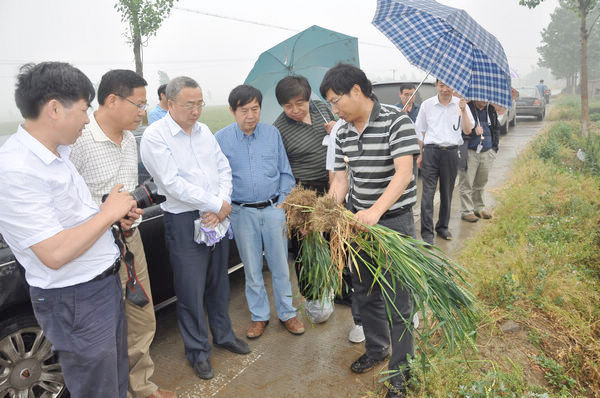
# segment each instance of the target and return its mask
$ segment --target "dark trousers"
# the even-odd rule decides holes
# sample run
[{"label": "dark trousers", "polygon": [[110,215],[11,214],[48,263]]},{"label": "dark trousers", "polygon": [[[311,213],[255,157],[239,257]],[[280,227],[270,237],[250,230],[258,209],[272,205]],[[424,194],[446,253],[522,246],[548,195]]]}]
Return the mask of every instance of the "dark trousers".
[{"label": "dark trousers", "polygon": [[235,337],[228,312],[230,290],[228,274],[229,240],[225,238],[212,247],[196,243],[194,239],[194,222],[198,217],[198,211],[175,214],[164,212],[165,235],[173,271],[175,292],[177,297],[177,308],[178,324],[184,343],[186,356],[191,364],[210,357],[211,347],[208,338],[207,317],[214,343],[221,344],[235,341]]},{"label": "dark trousers", "polygon": [[421,172],[422,180],[421,217],[421,236],[424,241],[432,244],[434,235],[433,220],[433,211],[434,207],[433,202],[438,180],[439,180],[440,201],[439,214],[438,220],[435,226],[435,231],[447,231],[450,217],[452,195],[457,174],[458,158],[458,149],[445,150],[431,146],[424,146]]},{"label": "dark trousers", "polygon": [[[392,297],[393,303],[400,312],[401,316],[392,308],[392,303],[388,303],[392,317],[391,324],[386,309],[386,299],[378,285],[374,286],[370,292],[373,281],[373,276],[361,261],[357,258],[360,276],[353,269],[352,276],[352,282],[354,290],[353,301],[358,307],[365,336],[366,355],[374,359],[380,359],[388,355],[391,343],[392,353],[389,363],[389,370],[398,370],[402,366],[407,364],[407,355],[414,356],[414,339],[412,333],[406,329],[406,323],[412,328],[412,303],[410,291],[401,289],[398,280],[396,285],[398,290],[394,293],[391,289],[386,288],[388,295]],[[390,219],[380,220],[380,224],[406,235],[415,236],[414,218],[412,210],[404,214]],[[362,258],[369,262],[369,257],[363,252],[359,252]],[[399,374],[393,377],[402,380],[404,374]],[[388,273],[387,278],[393,285]]]},{"label": "dark trousers", "polygon": [[88,282],[68,287],[52,289],[42,289],[30,286],[30,294],[35,316],[57,355],[63,372],[66,385],[73,398],[95,398],[116,397],[123,398],[127,397],[128,377],[127,336],[121,285],[119,275],[115,274],[101,280]]}]

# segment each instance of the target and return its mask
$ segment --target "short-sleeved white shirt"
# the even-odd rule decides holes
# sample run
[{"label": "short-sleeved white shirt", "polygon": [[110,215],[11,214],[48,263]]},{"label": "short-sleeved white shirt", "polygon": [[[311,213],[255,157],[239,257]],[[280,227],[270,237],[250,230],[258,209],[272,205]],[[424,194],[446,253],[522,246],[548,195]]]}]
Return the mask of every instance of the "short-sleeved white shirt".
[{"label": "short-sleeved white shirt", "polygon": [[[448,105],[441,105],[437,95],[424,101],[421,105],[415,124],[415,129],[418,137],[425,145],[430,144],[445,146],[461,145],[463,142],[461,134],[462,128],[459,122],[460,109],[459,105],[460,99],[453,96]],[[468,117],[472,124],[474,124],[474,119],[468,107],[462,112],[462,117]],[[423,139],[423,132],[425,135]]]},{"label": "short-sleeved white shirt", "polygon": [[334,125],[328,137],[328,144],[326,162],[326,170],[330,171],[334,171],[335,156],[335,152],[336,140],[337,132],[342,124],[346,122],[342,119],[339,119]]},{"label": "short-sleeved white shirt", "polygon": [[70,147],[58,146],[59,158],[32,136],[20,125],[16,134],[11,136],[0,149],[0,232],[10,247],[19,263],[24,267],[26,279],[30,285],[45,289],[65,287],[89,281],[107,269],[118,258],[119,253],[112,234],[108,229],[84,254],[57,270],[53,270],[43,264],[31,249],[32,246],[49,238],[66,229],[75,227],[87,221],[99,212],[99,207],[93,200],[86,184],[69,159]]}]

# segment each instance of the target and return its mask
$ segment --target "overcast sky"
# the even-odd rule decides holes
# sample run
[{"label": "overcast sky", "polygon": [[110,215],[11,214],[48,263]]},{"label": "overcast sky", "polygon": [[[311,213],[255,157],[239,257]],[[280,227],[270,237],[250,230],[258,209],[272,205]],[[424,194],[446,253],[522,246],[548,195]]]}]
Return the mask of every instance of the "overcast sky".
[{"label": "overcast sky", "polygon": [[[411,67],[395,47],[371,24],[377,0],[220,0],[216,1],[180,0],[160,29],[144,49],[144,76],[149,82],[148,100],[152,105],[157,102],[155,91],[159,84],[158,69],[172,77],[187,75],[197,80],[204,89],[205,99],[209,104],[224,104],[231,88],[243,82],[260,53],[309,26],[317,25],[359,38],[360,64],[371,80],[380,81],[404,78],[422,78],[424,73]],[[114,0],[0,0],[0,122],[21,119],[13,99],[15,78],[19,64],[50,60],[70,62],[84,71],[96,85],[105,71],[116,68],[134,68],[133,53],[123,37],[125,27],[113,6]],[[518,5],[517,0],[437,0],[443,4],[464,9],[485,28],[499,39],[505,50],[510,66],[521,75],[529,73],[537,63],[536,47],[541,43],[540,31],[550,22],[550,14],[558,4],[558,0],[547,0],[534,11]],[[243,23],[239,19],[252,21],[257,23]],[[276,28],[284,27],[293,31]]]}]

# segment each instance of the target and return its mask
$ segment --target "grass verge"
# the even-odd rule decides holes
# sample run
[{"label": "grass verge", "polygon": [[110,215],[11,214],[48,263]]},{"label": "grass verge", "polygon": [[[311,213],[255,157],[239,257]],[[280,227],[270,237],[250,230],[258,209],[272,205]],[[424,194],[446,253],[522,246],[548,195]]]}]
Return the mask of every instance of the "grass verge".
[{"label": "grass verge", "polygon": [[[503,397],[600,396],[600,203],[600,130],[597,123],[593,123],[590,138],[581,137],[581,123],[573,115],[576,103],[570,97],[558,101],[551,113],[555,123],[549,124],[517,161],[514,174],[497,196],[498,204],[494,212],[495,216],[461,251],[457,260],[471,272],[470,279],[483,315],[478,328],[477,349],[456,355],[439,355],[428,372],[422,373],[419,366],[414,366],[414,376],[411,382],[411,395],[421,397]],[[576,154],[579,149],[586,153],[585,161],[578,160]]]}]

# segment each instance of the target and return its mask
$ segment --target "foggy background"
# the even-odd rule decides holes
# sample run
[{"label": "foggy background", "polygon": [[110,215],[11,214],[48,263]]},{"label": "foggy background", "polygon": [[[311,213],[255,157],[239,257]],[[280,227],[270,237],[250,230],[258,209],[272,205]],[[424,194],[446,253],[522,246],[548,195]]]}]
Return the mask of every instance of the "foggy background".
[{"label": "foggy background", "polygon": [[[171,78],[181,75],[187,75],[197,80],[202,87],[207,105],[225,105],[230,89],[243,82],[260,53],[313,24],[359,38],[360,65],[372,81],[403,80],[420,80],[426,73],[410,66],[401,54],[371,23],[376,7],[376,0],[303,0],[299,1],[263,0],[248,1],[236,0],[203,1],[197,0],[181,0],[176,2],[170,16],[143,49],[144,76],[148,83],[148,101],[152,107],[157,103],[156,89],[160,83],[158,71],[163,71]],[[52,1],[24,0],[14,1],[0,0],[0,134],[11,134],[21,117],[14,103],[14,85],[19,66],[26,62],[61,61],[72,63],[89,76],[96,87],[105,71],[117,68],[135,69],[132,49],[123,36],[126,28],[114,6],[114,0],[56,0]],[[437,0],[444,4],[465,10],[503,44],[511,68],[520,76],[513,80],[513,86],[532,85],[543,77],[552,89],[562,88],[561,82],[553,82],[549,73],[538,69],[536,47],[540,45],[541,31],[550,21],[550,14],[558,5],[558,0],[547,0],[533,10],[518,5],[518,0]]]}]

